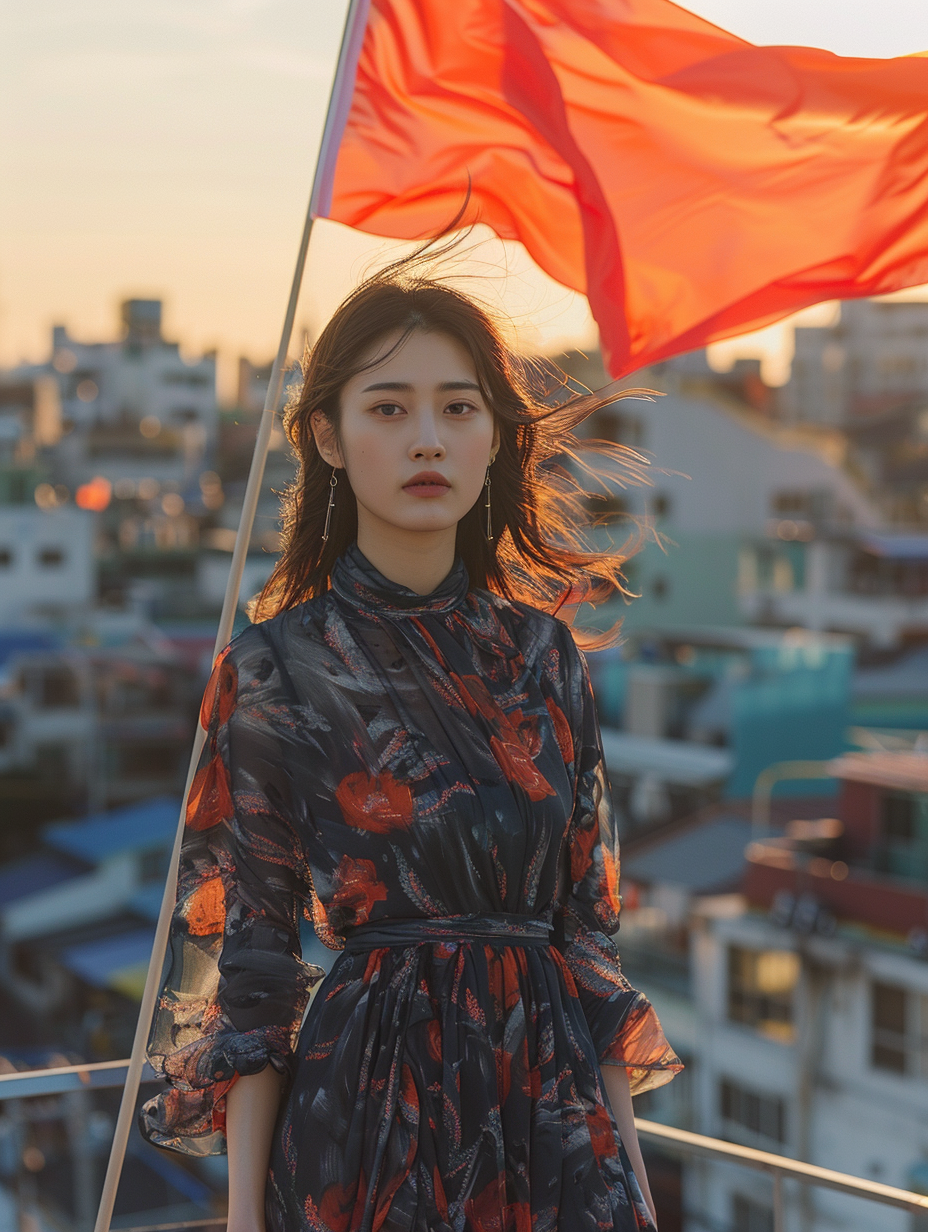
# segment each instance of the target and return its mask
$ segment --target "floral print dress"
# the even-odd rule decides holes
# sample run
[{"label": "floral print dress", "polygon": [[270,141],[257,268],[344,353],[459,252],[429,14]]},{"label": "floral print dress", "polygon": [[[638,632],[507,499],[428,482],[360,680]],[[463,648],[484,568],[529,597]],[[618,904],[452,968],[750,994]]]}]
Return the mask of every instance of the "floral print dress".
[{"label": "floral print dress", "polygon": [[[653,1227],[605,1096],[601,1066],[624,1065],[634,1094],[666,1082],[681,1068],[646,997],[625,981],[611,936],[618,928],[618,850],[587,666],[564,623],[535,609],[473,588],[460,560],[438,589],[423,597],[382,577],[354,545],[337,562],[328,593],[240,633],[216,663],[200,716],[209,735],[189,800],[170,947],[147,1055],[168,1083],[140,1112],[141,1132],[154,1144],[198,1156],[224,1152],[225,1097],[237,1078],[272,1065],[288,1078],[273,1138],[266,1194],[267,1232],[624,1232]],[[328,975],[300,958],[299,914],[307,913],[323,943],[340,951]]]}]

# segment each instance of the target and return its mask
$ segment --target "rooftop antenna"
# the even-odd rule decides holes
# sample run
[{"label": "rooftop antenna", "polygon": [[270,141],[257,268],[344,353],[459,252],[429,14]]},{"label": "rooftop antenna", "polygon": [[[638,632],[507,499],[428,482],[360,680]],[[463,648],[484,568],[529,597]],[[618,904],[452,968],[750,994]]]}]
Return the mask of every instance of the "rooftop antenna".
[{"label": "rooftop antenna", "polygon": [[[356,70],[371,0],[350,0],[310,195],[277,353],[273,364],[246,487],[213,654],[214,660],[230,640],[273,427],[281,392],[314,219],[329,212],[336,157],[350,108]],[[176,894],[178,865],[184,830],[187,798],[207,735],[198,725],[192,748],[185,789],[129,1063],[95,1225],[94,1232],[108,1232],[134,1116],[156,997],[159,989]]]}]

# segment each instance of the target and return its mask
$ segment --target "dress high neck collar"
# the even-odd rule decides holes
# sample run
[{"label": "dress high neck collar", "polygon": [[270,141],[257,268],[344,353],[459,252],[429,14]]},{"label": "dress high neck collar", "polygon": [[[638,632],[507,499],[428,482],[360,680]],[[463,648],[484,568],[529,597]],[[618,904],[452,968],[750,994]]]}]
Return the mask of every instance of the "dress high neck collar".
[{"label": "dress high neck collar", "polygon": [[339,557],[332,570],[331,585],[336,594],[356,608],[378,615],[413,616],[425,613],[445,613],[455,608],[464,600],[469,588],[469,578],[462,560],[458,556],[448,575],[432,592],[423,595],[387,578],[375,568],[354,543]]}]

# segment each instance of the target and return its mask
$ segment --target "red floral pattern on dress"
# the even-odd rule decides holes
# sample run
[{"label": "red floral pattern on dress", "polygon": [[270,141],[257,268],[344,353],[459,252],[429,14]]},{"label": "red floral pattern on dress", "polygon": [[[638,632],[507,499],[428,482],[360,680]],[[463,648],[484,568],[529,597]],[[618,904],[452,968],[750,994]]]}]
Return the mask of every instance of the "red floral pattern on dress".
[{"label": "red floral pattern on dress", "polygon": [[196,772],[187,802],[186,819],[187,827],[192,830],[205,830],[231,818],[233,814],[233,807],[227,772],[220,758],[217,754]]},{"label": "red floral pattern on dress", "polygon": [[225,914],[225,897],[222,882],[218,876],[207,880],[193,891],[186,906],[186,916],[190,933],[197,936],[204,936],[221,932],[224,926]]},{"label": "red floral pattern on dress", "polygon": [[362,771],[347,775],[340,781],[336,793],[336,799],[346,822],[350,825],[385,835],[395,829],[408,827],[414,819],[412,792],[408,785],[398,782],[388,770],[372,776]]},{"label": "red floral pattern on dress", "polygon": [[387,887],[377,880],[375,865],[372,861],[364,859],[356,860],[346,855],[341,860],[335,874],[336,890],[332,901],[344,912],[350,912],[355,924],[366,923],[370,916],[374,903],[387,901]]},{"label": "red floral pattern on dress", "polygon": [[532,801],[538,801],[555,794],[554,790],[538,769],[527,750],[520,744],[493,736],[490,740],[490,746],[496,760],[507,779],[512,783],[521,787]]}]

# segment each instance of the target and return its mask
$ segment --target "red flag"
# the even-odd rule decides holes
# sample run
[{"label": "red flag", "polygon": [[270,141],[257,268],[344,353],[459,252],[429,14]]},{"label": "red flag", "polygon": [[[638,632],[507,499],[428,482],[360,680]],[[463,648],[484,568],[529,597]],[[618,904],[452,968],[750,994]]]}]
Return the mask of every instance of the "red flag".
[{"label": "red flag", "polygon": [[813,302],[878,294],[928,281],[928,59],[848,59],[814,48],[753,46],[665,0],[371,0],[351,104],[334,110],[315,200],[313,212],[378,235],[416,240],[439,231],[461,206],[469,178],[472,189],[468,220],[487,222],[500,237],[520,240],[538,264],[558,281],[588,296],[612,375],[767,324]]}]

